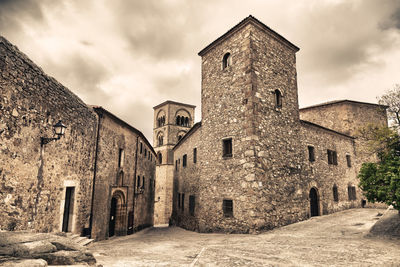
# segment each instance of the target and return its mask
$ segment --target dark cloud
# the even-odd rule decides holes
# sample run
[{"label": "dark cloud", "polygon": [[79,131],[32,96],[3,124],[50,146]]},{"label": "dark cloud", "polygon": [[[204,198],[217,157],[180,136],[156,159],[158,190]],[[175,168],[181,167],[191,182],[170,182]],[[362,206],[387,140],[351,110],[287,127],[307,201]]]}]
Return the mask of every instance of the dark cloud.
[{"label": "dark cloud", "polygon": [[0,0],[0,31],[5,32],[10,32],[19,28],[22,21],[29,19],[37,21],[43,21],[43,15],[42,10],[40,5],[40,1],[32,0]]}]

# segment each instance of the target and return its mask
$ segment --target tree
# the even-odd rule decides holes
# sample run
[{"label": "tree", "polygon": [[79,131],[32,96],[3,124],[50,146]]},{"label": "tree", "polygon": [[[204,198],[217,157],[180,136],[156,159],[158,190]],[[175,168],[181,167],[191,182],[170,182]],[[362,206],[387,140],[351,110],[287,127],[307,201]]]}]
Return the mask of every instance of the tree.
[{"label": "tree", "polygon": [[393,126],[398,127],[400,126],[400,84],[395,84],[392,89],[388,90],[385,94],[378,98],[378,102],[379,104],[388,106],[387,111],[389,121],[393,123]]},{"label": "tree", "polygon": [[360,179],[359,187],[363,190],[366,197],[370,202],[381,202],[392,206],[400,212],[400,143],[399,135],[396,131],[387,127],[370,128],[370,143],[371,149],[374,149],[378,155],[379,161],[375,163],[363,163],[358,176]]}]

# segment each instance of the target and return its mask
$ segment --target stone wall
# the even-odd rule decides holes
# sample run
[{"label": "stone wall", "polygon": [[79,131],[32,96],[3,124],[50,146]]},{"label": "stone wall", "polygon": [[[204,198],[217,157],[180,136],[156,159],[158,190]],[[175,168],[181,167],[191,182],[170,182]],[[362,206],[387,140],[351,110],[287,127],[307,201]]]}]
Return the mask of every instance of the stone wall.
[{"label": "stone wall", "polygon": [[112,198],[116,198],[118,201],[115,223],[115,235],[125,235],[153,224],[153,211],[154,189],[156,156],[150,145],[141,133],[102,108],[96,106],[95,110],[100,115],[98,150],[97,155],[95,192],[93,210],[93,221],[92,238],[99,240],[106,238],[110,235],[110,217]]},{"label": "stone wall", "polygon": [[[75,187],[70,220],[70,231],[80,233],[82,229],[89,226],[96,130],[96,114],[89,108],[75,95],[55,80],[47,75],[15,47],[2,37],[0,37],[0,88],[1,92],[0,105],[0,209],[1,216],[0,228],[12,230],[32,230],[44,232],[61,231],[66,187],[70,186]],[[52,127],[59,119],[67,126],[65,136],[60,139],[41,146],[41,137],[53,137]]]},{"label": "stone wall", "polygon": [[[177,165],[176,163],[174,170],[173,211],[173,223],[181,226],[187,229],[194,230],[199,230],[198,219],[198,213],[201,208],[202,204],[208,201],[205,199],[199,199],[199,192],[205,185],[199,175],[202,167],[202,162],[204,162],[203,154],[205,154],[203,150],[199,150],[199,146],[201,143],[201,126],[197,125],[182,142],[179,143],[174,149],[174,154]],[[191,214],[189,207],[189,197],[194,195],[194,213]],[[183,166],[183,156],[186,155],[186,166]],[[196,153],[196,162],[194,162],[194,153]],[[182,194],[184,194],[183,205],[182,204]],[[195,148],[197,152],[193,152]]]}]

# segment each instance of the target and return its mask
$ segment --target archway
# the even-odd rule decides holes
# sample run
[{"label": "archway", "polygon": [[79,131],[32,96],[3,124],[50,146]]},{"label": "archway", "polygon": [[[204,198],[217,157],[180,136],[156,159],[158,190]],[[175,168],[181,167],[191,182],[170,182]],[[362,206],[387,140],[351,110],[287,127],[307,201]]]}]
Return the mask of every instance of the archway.
[{"label": "archway", "polygon": [[125,206],[125,198],[123,192],[119,191],[115,191],[113,195],[111,201],[110,213],[109,228],[109,235],[110,237],[116,235],[122,234],[124,232],[125,212],[124,208]]},{"label": "archway", "polygon": [[317,189],[313,187],[313,189],[312,187],[309,194],[310,202],[310,211],[311,216],[318,216],[320,215],[319,210],[319,199]]}]

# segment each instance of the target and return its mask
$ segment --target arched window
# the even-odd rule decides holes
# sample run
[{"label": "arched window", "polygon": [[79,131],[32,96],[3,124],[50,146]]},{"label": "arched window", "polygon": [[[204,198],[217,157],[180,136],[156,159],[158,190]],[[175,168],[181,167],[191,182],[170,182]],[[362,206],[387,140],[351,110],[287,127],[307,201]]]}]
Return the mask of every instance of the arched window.
[{"label": "arched window", "polygon": [[339,201],[338,194],[338,189],[336,184],[334,184],[333,187],[333,198],[335,202],[338,202]]},{"label": "arched window", "polygon": [[176,119],[176,125],[180,125],[180,116],[177,116]]},{"label": "arched window", "polygon": [[185,120],[183,116],[180,118],[180,125],[183,126],[184,126],[184,120]]},{"label": "arched window", "polygon": [[188,127],[189,125],[189,119],[187,116],[185,119],[185,126]]},{"label": "arched window", "polygon": [[163,136],[161,133],[158,137],[158,146],[162,146],[163,144]]},{"label": "arched window", "polygon": [[162,154],[160,153],[158,153],[158,158],[159,164],[162,164]]},{"label": "arched window", "polygon": [[227,53],[223,56],[223,60],[222,65],[223,69],[224,69],[231,65],[231,55],[229,52]]},{"label": "arched window", "polygon": [[280,91],[281,90],[276,89],[274,92],[275,96],[275,106],[278,108],[282,107],[282,95]]}]

